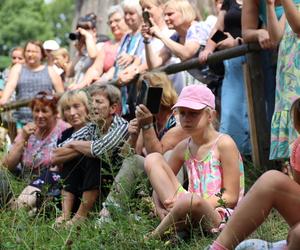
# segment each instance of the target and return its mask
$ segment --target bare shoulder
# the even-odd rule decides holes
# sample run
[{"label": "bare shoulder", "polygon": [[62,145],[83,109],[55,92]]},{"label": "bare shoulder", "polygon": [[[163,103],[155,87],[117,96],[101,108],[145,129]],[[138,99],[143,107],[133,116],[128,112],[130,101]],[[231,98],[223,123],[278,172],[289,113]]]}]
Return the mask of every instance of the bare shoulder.
[{"label": "bare shoulder", "polygon": [[186,147],[187,149],[188,138],[185,139],[181,141],[174,147],[173,151],[177,153],[179,155],[183,155],[185,151]]},{"label": "bare shoulder", "polygon": [[226,134],[223,134],[220,138],[217,144],[218,149],[220,152],[225,151],[233,150],[237,150],[237,148],[236,144],[232,138],[230,138],[232,137]]},{"label": "bare shoulder", "polygon": [[17,73],[21,71],[22,66],[23,65],[18,63],[14,65],[13,65],[11,69],[10,68],[10,72],[12,72]]},{"label": "bare shoulder", "polygon": [[176,145],[174,149],[173,148],[172,153],[170,157],[169,162],[179,162],[183,163],[184,161],[185,152],[187,147],[188,139],[184,139]]}]

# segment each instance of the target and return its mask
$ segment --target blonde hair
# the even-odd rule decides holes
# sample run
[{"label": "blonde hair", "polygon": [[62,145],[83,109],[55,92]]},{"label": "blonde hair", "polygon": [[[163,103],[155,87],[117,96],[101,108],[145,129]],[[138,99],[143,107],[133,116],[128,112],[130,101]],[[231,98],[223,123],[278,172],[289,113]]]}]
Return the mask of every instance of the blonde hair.
[{"label": "blonde hair", "polygon": [[198,16],[194,6],[187,0],[170,0],[166,2],[164,6],[164,10],[168,7],[180,12],[185,23],[186,22],[191,22],[198,19]]},{"label": "blonde hair", "polygon": [[75,101],[80,101],[85,107],[88,114],[89,110],[89,104],[88,97],[85,91],[81,90],[72,90],[74,91],[69,91],[63,94],[60,99],[58,103],[58,110],[60,115],[63,120],[66,120],[64,115],[64,111],[67,106],[71,103]]},{"label": "blonde hair", "polygon": [[165,1],[161,0],[140,0],[139,3],[140,1],[140,5],[147,4],[151,3],[152,4],[158,7],[159,6],[163,5]]},{"label": "blonde hair", "polygon": [[58,56],[64,56],[62,57],[67,58],[68,63],[70,59],[70,58],[68,50],[65,48],[59,48],[59,49],[52,51],[51,50],[51,54],[55,57],[54,58],[60,57]]},{"label": "blonde hair", "polygon": [[174,106],[177,100],[177,94],[170,79],[168,77],[166,73],[162,72],[146,72],[142,77],[139,82],[139,87],[141,84],[141,80],[147,80],[151,86],[158,86],[163,88],[163,91],[161,101],[161,105],[162,105],[166,107],[170,107]]}]

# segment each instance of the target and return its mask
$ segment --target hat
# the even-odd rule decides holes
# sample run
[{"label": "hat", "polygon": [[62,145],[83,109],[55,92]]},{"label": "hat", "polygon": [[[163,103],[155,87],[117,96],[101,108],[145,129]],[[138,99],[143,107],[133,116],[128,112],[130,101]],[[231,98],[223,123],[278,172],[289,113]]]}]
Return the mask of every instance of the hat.
[{"label": "hat", "polygon": [[46,50],[53,50],[51,51],[55,50],[58,50],[60,47],[58,43],[54,40],[46,40],[43,44],[43,48]]},{"label": "hat", "polygon": [[179,107],[184,107],[196,110],[200,110],[208,106],[214,109],[215,109],[215,97],[211,90],[207,87],[204,85],[189,85],[191,86],[184,87],[181,92],[178,98],[177,103],[171,108],[173,109]]}]

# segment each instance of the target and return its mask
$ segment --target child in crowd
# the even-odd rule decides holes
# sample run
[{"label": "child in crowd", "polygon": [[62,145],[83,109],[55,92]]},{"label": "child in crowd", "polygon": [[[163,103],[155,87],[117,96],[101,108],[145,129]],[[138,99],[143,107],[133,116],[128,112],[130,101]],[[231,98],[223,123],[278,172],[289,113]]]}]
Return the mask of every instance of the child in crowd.
[{"label": "child in crowd", "polygon": [[[184,88],[181,93],[177,102],[174,106],[178,111],[182,128],[189,134],[188,138],[180,142],[174,149],[168,161],[159,153],[155,153],[148,155],[145,161],[145,168],[151,183],[154,190],[153,197],[157,210],[163,210],[165,215],[157,228],[152,232],[150,237],[161,237],[168,228],[179,223],[185,227],[189,226],[187,222],[189,216],[189,221],[199,223],[205,227],[205,230],[219,229],[222,223],[231,213],[243,195],[244,185],[243,163],[236,145],[230,136],[223,134],[217,132],[213,126],[213,122],[215,118],[215,98],[212,92],[204,85],[191,85]],[[189,184],[188,191],[184,189],[177,179],[176,175],[184,163],[186,164],[189,178]],[[226,208],[219,206],[219,198],[215,195],[220,193],[221,189],[225,190],[221,198],[226,201]]]},{"label": "child in crowd", "polygon": [[[267,26],[271,40],[279,45],[276,79],[275,108],[272,120],[271,133],[270,160],[276,160],[287,159],[290,157],[291,153],[290,147],[296,139],[298,135],[292,125],[291,127],[290,109],[294,100],[298,98],[300,94],[299,82],[300,76],[299,58],[300,44],[299,34],[300,32],[300,0],[270,0],[266,1],[267,17]],[[284,10],[284,13],[278,22],[276,15],[275,8],[275,4],[281,4]]]},{"label": "child in crowd", "polygon": [[64,83],[66,80],[66,73],[71,64],[70,57],[68,50],[65,48],[60,48],[56,50],[51,52],[52,55],[54,59],[54,68],[56,72],[60,75]]},{"label": "child in crowd", "polygon": [[[284,218],[291,228],[289,234],[287,243],[283,241],[271,243],[261,240],[254,239],[243,242],[238,246],[238,250],[247,249],[299,249],[300,243],[300,216],[299,212],[300,202],[299,198],[300,194],[300,136],[294,143],[290,160],[293,169],[294,181],[284,174],[277,171],[269,171],[260,177],[240,204],[225,228],[210,248],[210,250],[216,250],[233,249],[244,239],[249,235],[265,221],[272,208],[275,208]],[[300,99],[298,99],[292,104],[291,114],[295,129],[300,133]]]}]

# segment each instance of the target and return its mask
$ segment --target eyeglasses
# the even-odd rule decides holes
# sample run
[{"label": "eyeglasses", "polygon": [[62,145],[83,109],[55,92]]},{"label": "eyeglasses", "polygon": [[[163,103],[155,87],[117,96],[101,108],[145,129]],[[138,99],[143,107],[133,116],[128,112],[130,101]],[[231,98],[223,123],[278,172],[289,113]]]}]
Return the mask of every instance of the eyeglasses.
[{"label": "eyeglasses", "polygon": [[116,23],[120,23],[122,19],[112,19],[114,20],[110,20],[106,23],[109,25],[113,24],[115,22]]},{"label": "eyeglasses", "polygon": [[43,101],[43,99],[51,101],[54,100],[55,97],[52,95],[45,93],[38,93],[35,97],[35,99],[42,99]]}]

